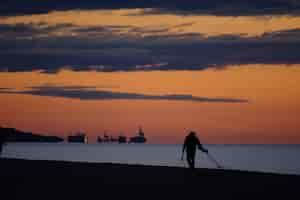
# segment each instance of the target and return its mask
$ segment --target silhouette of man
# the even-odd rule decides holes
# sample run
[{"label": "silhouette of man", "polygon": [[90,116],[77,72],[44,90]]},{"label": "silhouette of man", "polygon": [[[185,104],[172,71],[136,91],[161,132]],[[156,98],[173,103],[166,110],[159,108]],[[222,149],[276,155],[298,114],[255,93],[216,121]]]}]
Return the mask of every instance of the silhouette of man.
[{"label": "silhouette of man", "polygon": [[182,152],[182,159],[183,161],[183,156],[185,149],[186,151],[186,157],[188,164],[191,170],[195,168],[195,163],[196,147],[198,147],[198,149],[206,153],[208,153],[208,150],[204,148],[197,137],[195,132],[191,131],[186,137],[184,141]]}]

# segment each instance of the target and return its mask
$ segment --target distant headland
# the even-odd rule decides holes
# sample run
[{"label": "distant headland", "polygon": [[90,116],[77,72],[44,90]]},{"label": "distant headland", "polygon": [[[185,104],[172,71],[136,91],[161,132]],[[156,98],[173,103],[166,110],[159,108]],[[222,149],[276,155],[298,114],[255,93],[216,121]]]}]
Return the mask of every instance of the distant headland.
[{"label": "distant headland", "polygon": [[3,137],[5,137],[5,141],[8,142],[60,142],[64,141],[64,139],[57,136],[46,136],[29,132],[25,132],[18,130],[14,128],[6,128],[0,127],[0,135]]}]

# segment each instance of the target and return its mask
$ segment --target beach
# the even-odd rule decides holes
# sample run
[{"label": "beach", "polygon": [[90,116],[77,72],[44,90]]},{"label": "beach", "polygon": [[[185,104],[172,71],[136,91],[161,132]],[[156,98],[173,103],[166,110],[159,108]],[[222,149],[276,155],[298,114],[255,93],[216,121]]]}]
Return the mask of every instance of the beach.
[{"label": "beach", "polygon": [[198,189],[194,192],[202,197],[229,199],[235,197],[249,195],[259,197],[276,198],[279,193],[289,197],[296,192],[297,185],[300,183],[300,176],[294,175],[282,175],[271,173],[264,173],[233,170],[213,169],[200,168],[195,170],[179,167],[152,166],[102,163],[71,162],[61,161],[53,161],[12,159],[2,158],[0,161],[1,170],[0,174],[1,180],[2,195],[9,195],[7,199],[59,199],[65,197],[72,199],[82,199],[105,196],[108,194],[103,189],[107,185],[115,184],[111,187],[115,191],[122,191],[127,188],[126,195],[122,192],[114,192],[109,195],[120,197],[135,194],[135,186],[125,187],[130,184],[137,185],[155,184],[154,188],[145,186],[142,190],[152,190],[156,188],[160,190],[166,187],[161,187],[156,185],[171,185],[184,191],[188,191],[191,187]]}]

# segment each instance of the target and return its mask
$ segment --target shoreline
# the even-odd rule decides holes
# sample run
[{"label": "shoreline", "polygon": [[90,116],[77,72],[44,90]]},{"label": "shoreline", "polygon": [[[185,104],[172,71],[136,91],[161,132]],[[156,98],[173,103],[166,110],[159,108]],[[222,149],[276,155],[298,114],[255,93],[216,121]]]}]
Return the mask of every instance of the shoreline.
[{"label": "shoreline", "polygon": [[[134,163],[136,164],[129,163],[107,162],[102,162],[84,161],[62,160],[50,160],[36,159],[16,158],[4,157],[0,157],[0,162],[1,164],[1,160],[7,162],[13,162],[17,161],[22,162],[32,162],[47,163],[53,163],[65,165],[82,165],[89,166],[87,165],[108,166],[113,166],[113,165],[121,167],[139,167],[144,168],[142,167],[148,168],[152,167],[154,168],[183,169],[189,169],[187,163],[183,166],[178,166],[158,165],[144,164]],[[256,175],[264,175],[283,176],[300,177],[300,174],[278,173],[274,172],[262,171],[254,171],[241,169],[219,168],[214,168],[196,167],[195,169],[196,171],[200,170],[202,171],[204,170],[209,173],[213,172],[213,173],[217,172],[219,173],[223,172],[223,173],[227,172],[234,173],[240,173]],[[1,173],[0,171],[0,175],[1,177]],[[186,160],[183,161],[186,162]]]}]

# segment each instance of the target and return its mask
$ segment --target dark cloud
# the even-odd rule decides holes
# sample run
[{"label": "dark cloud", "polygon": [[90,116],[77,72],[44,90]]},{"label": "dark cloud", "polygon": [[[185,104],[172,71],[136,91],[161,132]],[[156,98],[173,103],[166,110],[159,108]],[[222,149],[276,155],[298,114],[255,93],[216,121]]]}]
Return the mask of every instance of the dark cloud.
[{"label": "dark cloud", "polygon": [[169,28],[165,27],[152,28],[151,26],[150,28],[144,27],[134,27],[136,28],[132,28],[129,30],[131,33],[142,34],[149,34],[164,33],[168,32]]},{"label": "dark cloud", "polygon": [[119,35],[122,31],[132,29],[136,27],[124,25],[117,26],[115,25],[108,25],[106,26],[96,26],[82,27],[78,27],[74,26],[72,30],[73,33],[80,34],[91,35],[95,37],[102,37],[106,35],[111,37],[113,35],[117,34]]},{"label": "dark cloud", "polygon": [[18,24],[0,24],[0,38],[2,38],[6,40],[13,40],[25,38],[26,39],[30,38],[31,39],[37,37],[48,37],[49,35],[62,30],[72,29],[76,28],[71,24],[63,24],[65,23],[50,26],[43,23],[31,24],[26,24],[20,23]]},{"label": "dark cloud", "polygon": [[[262,34],[262,36],[246,37],[242,35],[223,35],[207,37],[197,33],[167,34],[165,27],[154,27],[151,35],[141,36],[151,30],[148,27],[147,30],[130,26],[110,26],[80,27],[68,24],[63,24],[54,26],[17,24],[18,25],[0,25],[0,71],[21,71],[44,70],[45,72],[54,73],[65,68],[75,70],[120,71],[151,70],[197,70],[206,69],[210,67],[222,67],[228,65],[257,64],[300,64],[300,29],[288,30]],[[58,36],[53,33],[62,29],[74,32],[77,35],[68,35]],[[120,34],[124,29],[128,30],[128,34]],[[14,35],[9,34],[16,29],[21,31],[14,31]]]},{"label": "dark cloud", "polygon": [[273,41],[276,40],[280,40],[284,37],[286,42],[288,40],[292,42],[296,41],[299,42],[300,40],[300,29],[291,29],[289,30],[285,30],[274,32],[265,33],[263,36],[265,38],[272,39]]},{"label": "dark cloud", "polygon": [[1,91],[0,89],[0,94],[26,94],[38,96],[60,97],[77,99],[86,100],[158,100],[181,101],[205,102],[220,103],[246,103],[249,101],[244,99],[226,98],[218,98],[200,97],[189,95],[180,95],[175,94],[167,95],[151,95],[136,93],[117,92],[101,90],[96,90],[92,87],[72,86],[62,86],[64,87],[56,86],[38,86],[40,87],[35,87],[31,90],[23,91]]},{"label": "dark cloud", "polygon": [[31,0],[2,0],[0,6],[0,13],[2,16],[11,15],[45,13],[56,10],[85,9],[111,9],[134,8],[152,8],[150,11],[149,9],[143,14],[172,13],[183,15],[196,14],[204,14],[228,16],[249,15],[258,15],[281,14],[299,14],[300,6],[300,2],[297,0],[232,0],[228,1],[220,0],[165,0],[103,0],[72,0],[74,1],[66,0],[45,0],[41,1]]}]

